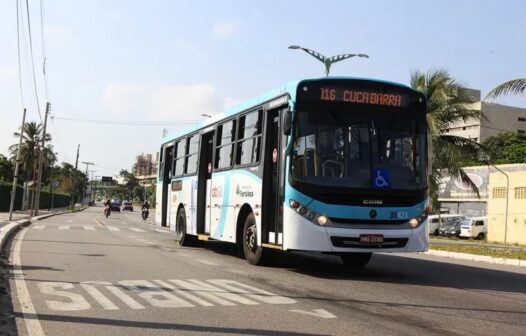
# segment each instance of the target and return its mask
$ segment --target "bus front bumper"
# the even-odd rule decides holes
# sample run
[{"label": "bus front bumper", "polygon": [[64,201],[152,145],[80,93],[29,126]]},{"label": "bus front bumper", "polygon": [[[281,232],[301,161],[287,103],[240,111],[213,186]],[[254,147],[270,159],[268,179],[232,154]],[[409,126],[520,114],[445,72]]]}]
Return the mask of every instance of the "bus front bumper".
[{"label": "bus front bumper", "polygon": [[[300,216],[289,208],[285,208],[284,214],[283,237],[283,250],[296,250],[326,252],[426,252],[428,248],[428,242],[427,221],[412,229],[384,229],[380,230],[372,228],[362,229],[358,229],[343,227],[319,226]],[[381,235],[382,243],[368,242],[364,244],[362,237],[378,237]]]}]

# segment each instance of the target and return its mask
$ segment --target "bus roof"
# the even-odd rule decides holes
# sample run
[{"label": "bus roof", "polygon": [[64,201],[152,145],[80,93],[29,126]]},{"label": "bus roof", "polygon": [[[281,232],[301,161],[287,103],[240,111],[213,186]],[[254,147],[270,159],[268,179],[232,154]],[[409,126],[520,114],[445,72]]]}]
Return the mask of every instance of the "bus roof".
[{"label": "bus roof", "polygon": [[364,80],[393,85],[409,89],[416,92],[417,91],[406,85],[394,82],[370,78],[348,77],[327,77],[313,78],[298,80],[293,80],[288,82],[283,85],[265,93],[243,102],[223,112],[218,113],[200,122],[181,130],[169,134],[162,142],[163,144],[167,143],[187,134],[197,131],[207,126],[254,107],[262,104],[284,94],[288,93],[293,101],[296,94],[297,88],[299,84],[305,81],[338,80]]}]

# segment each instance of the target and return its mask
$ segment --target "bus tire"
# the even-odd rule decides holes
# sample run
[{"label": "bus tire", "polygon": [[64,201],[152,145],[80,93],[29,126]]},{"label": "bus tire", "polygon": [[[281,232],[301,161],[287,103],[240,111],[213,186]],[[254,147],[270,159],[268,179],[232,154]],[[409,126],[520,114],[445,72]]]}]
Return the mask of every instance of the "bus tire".
[{"label": "bus tire", "polygon": [[182,207],[178,210],[176,220],[176,240],[179,246],[189,246],[193,245],[194,241],[193,236],[187,234],[186,231],[186,216],[185,211],[183,207]]},{"label": "bus tire", "polygon": [[257,245],[257,230],[255,218],[254,214],[250,213],[246,218],[244,223],[242,239],[243,245],[243,250],[245,258],[251,265],[262,265],[262,257],[263,251],[262,247]]},{"label": "bus tire", "polygon": [[364,253],[345,253],[340,255],[341,260],[343,264],[351,268],[356,269],[360,269],[366,266],[370,260],[372,256],[372,252]]}]

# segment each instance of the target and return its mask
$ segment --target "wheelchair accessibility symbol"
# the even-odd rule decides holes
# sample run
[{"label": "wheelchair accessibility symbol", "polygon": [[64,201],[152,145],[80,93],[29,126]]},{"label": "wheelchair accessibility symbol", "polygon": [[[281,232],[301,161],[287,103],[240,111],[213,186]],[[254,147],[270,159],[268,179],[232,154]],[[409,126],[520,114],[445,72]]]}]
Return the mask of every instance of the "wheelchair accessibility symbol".
[{"label": "wheelchair accessibility symbol", "polygon": [[385,188],[390,188],[390,175],[388,170],[382,169],[375,169],[373,170],[374,174],[374,183],[373,187],[376,188],[380,189]]}]

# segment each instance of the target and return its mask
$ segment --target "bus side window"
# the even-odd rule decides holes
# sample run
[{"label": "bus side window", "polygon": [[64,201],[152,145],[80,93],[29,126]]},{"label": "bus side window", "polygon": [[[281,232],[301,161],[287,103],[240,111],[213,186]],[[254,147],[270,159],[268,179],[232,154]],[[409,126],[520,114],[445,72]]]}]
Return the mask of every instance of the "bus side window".
[{"label": "bus side window", "polygon": [[187,138],[187,143],[185,165],[185,175],[194,175],[197,171],[197,162],[200,138],[199,134],[195,134],[192,136]]},{"label": "bus side window", "polygon": [[236,165],[244,165],[258,163],[260,158],[261,138],[262,110],[252,112],[239,118],[239,123],[237,143],[236,161]]},{"label": "bus side window", "polygon": [[160,151],[159,167],[158,172],[158,177],[161,182],[163,180],[164,164],[164,146],[161,146]]},{"label": "bus side window", "polygon": [[233,163],[233,154],[235,135],[235,120],[225,122],[217,127],[216,136],[216,151],[214,167],[215,169],[220,170],[231,168]]},{"label": "bus side window", "polygon": [[176,143],[175,147],[176,149],[174,157],[175,157],[174,161],[173,174],[174,177],[178,177],[183,175],[184,169],[185,153],[186,149],[185,148],[185,144],[186,144],[184,140],[181,140]]}]

